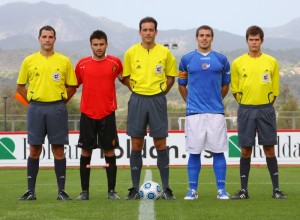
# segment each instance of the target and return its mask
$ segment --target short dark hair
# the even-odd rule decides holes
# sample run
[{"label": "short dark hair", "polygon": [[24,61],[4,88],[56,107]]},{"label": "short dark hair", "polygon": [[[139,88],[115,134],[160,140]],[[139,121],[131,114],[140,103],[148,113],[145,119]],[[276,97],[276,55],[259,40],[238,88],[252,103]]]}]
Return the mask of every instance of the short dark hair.
[{"label": "short dark hair", "polygon": [[105,32],[101,30],[96,30],[91,34],[90,39],[90,43],[91,43],[93,39],[104,39],[106,43],[107,41],[107,36]]},{"label": "short dark hair", "polygon": [[210,30],[213,38],[214,36],[214,32],[212,28],[210,26],[206,25],[201,25],[203,26],[198,27],[196,31],[196,37],[198,37],[199,33],[199,31],[203,29],[206,30]]},{"label": "short dark hair", "polygon": [[56,37],[56,33],[55,29],[51,26],[49,25],[45,25],[47,26],[43,26],[39,31],[39,38],[41,35],[43,30],[49,31],[53,31],[54,33],[54,37]]},{"label": "short dark hair", "polygon": [[246,40],[248,40],[249,36],[252,35],[258,35],[259,33],[260,38],[263,39],[264,39],[264,33],[262,29],[263,28],[258,27],[260,26],[252,25],[254,26],[251,26],[247,29],[246,34]]},{"label": "short dark hair", "polygon": [[144,23],[148,23],[149,22],[154,23],[155,27],[155,30],[157,30],[157,26],[158,24],[156,20],[152,17],[146,17],[142,19],[141,19],[139,23],[139,30],[143,29],[142,28],[142,24]]}]

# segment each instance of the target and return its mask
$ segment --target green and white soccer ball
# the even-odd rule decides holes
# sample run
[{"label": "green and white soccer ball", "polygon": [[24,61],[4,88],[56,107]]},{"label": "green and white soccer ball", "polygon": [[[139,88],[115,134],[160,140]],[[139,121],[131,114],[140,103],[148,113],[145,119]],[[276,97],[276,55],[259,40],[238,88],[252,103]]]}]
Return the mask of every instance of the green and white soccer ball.
[{"label": "green and white soccer ball", "polygon": [[145,184],[144,182],[140,188],[139,194],[141,198],[141,199],[148,200],[156,200],[160,198],[161,194],[161,188],[159,184],[153,181],[146,181]]}]

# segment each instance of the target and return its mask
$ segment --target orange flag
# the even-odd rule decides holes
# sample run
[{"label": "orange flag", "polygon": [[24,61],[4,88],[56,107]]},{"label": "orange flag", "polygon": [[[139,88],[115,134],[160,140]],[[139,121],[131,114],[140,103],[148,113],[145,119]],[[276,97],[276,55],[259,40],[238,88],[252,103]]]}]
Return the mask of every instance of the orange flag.
[{"label": "orange flag", "polygon": [[14,96],[15,99],[26,106],[27,106],[30,104],[17,92]]}]

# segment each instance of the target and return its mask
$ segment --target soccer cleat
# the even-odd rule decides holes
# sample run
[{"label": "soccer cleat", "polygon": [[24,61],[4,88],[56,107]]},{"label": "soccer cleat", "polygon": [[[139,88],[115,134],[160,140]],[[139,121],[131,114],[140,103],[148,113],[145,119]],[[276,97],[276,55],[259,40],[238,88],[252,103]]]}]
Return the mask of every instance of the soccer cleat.
[{"label": "soccer cleat", "polygon": [[198,194],[197,194],[196,190],[192,189],[189,189],[187,194],[184,198],[184,200],[194,200],[198,198]]},{"label": "soccer cleat", "polygon": [[75,199],[80,201],[85,200],[89,200],[89,192],[87,191],[82,191],[78,197]]},{"label": "soccer cleat", "polygon": [[67,193],[63,190],[62,190],[58,193],[57,200],[72,200]]},{"label": "soccer cleat", "polygon": [[110,190],[108,193],[108,199],[113,200],[120,200],[120,197],[118,196],[114,190]]},{"label": "soccer cleat", "polygon": [[219,189],[217,195],[217,199],[223,200],[227,200],[230,199],[229,195],[226,191],[225,189]]},{"label": "soccer cleat", "polygon": [[133,188],[128,189],[129,191],[127,198],[126,196],[125,199],[126,200],[133,200],[140,199],[140,196],[138,191],[133,187]]},{"label": "soccer cleat", "polygon": [[248,199],[249,198],[248,193],[245,189],[240,189],[242,190],[238,190],[232,198],[233,199],[237,200],[238,199]]},{"label": "soccer cleat", "polygon": [[279,199],[287,199],[288,197],[288,196],[278,189],[276,189],[273,193],[272,198]]},{"label": "soccer cleat", "polygon": [[19,199],[20,200],[36,200],[36,198],[35,193],[29,190],[25,192]]},{"label": "soccer cleat", "polygon": [[165,189],[161,196],[162,199],[171,200],[176,199],[176,198],[173,194],[171,189],[170,188],[166,188],[166,191]]}]

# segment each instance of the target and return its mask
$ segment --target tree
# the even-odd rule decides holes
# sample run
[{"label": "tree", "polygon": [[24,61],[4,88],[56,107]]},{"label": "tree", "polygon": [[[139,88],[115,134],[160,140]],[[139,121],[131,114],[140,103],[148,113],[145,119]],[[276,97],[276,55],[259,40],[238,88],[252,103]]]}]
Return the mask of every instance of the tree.
[{"label": "tree", "polygon": [[280,95],[277,99],[275,103],[275,110],[280,113],[277,116],[277,127],[280,129],[293,129],[298,128],[300,127],[300,123],[299,112],[298,102],[290,88],[288,84],[282,84],[281,89]]}]

